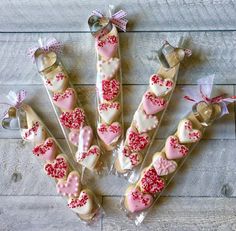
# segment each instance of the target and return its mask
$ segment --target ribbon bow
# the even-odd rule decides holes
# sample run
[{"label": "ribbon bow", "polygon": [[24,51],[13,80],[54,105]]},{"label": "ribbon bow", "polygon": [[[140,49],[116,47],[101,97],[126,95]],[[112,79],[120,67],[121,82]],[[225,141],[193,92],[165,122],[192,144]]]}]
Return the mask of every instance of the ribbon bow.
[{"label": "ribbon bow", "polygon": [[210,75],[210,76],[198,80],[199,90],[199,92],[194,91],[185,89],[188,95],[186,95],[183,97],[187,100],[197,103],[201,101],[204,101],[209,104],[216,103],[220,103],[221,107],[222,110],[221,115],[222,116],[229,113],[227,106],[227,104],[231,103],[235,101],[236,101],[236,96],[229,97],[225,97],[224,98],[225,94],[222,94],[212,98],[210,96],[212,92],[213,84],[213,82],[215,75]]},{"label": "ribbon bow", "polygon": [[7,114],[10,107],[14,107],[18,109],[22,106],[22,104],[26,97],[27,93],[25,90],[21,90],[18,92],[10,91],[6,97],[10,102],[9,103],[5,102],[0,102],[1,107],[1,111],[3,111],[2,116],[0,117],[4,118]]},{"label": "ribbon bow", "polygon": [[[117,12],[110,17],[109,16],[109,21],[113,24],[118,28],[123,31],[126,32],[126,26],[128,22],[129,21],[125,18],[127,15],[127,13],[125,11],[121,10]],[[100,18],[104,18],[106,16],[104,15],[97,9],[92,11],[92,15],[94,15]]]},{"label": "ribbon bow", "polygon": [[51,38],[49,39],[43,44],[41,37],[39,40],[40,46],[31,48],[28,49],[27,55],[31,57],[33,59],[33,63],[35,61],[34,56],[35,52],[40,48],[46,52],[51,51],[57,53],[61,53],[62,51],[63,45],[54,38]]}]

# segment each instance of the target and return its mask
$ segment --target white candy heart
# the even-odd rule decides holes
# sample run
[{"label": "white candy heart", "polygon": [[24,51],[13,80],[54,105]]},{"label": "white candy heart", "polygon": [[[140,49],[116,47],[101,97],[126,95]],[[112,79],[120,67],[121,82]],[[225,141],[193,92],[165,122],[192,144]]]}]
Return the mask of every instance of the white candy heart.
[{"label": "white candy heart", "polygon": [[120,60],[117,58],[111,58],[107,60],[102,60],[98,62],[98,71],[103,79],[112,79],[117,71],[120,65]]},{"label": "white candy heart", "polygon": [[92,195],[90,191],[86,189],[85,189],[81,191],[79,197],[77,198],[70,198],[68,201],[68,207],[72,209],[75,212],[82,215],[86,215],[90,213],[92,213],[91,212],[93,208],[93,202]]},{"label": "white candy heart", "polygon": [[45,129],[42,124],[38,121],[32,121],[32,123],[31,127],[27,129],[23,129],[22,132],[22,138],[27,141],[34,142],[36,144],[38,144],[44,142],[46,138],[46,133]]},{"label": "white candy heart", "polygon": [[199,130],[195,129],[192,128],[192,123],[191,121],[187,119],[184,119],[179,122],[179,123],[177,131],[178,135],[178,137],[181,143],[189,143],[196,142],[201,139],[201,132]]},{"label": "white candy heart", "polygon": [[168,94],[172,89],[174,86],[174,82],[170,79],[165,79],[158,75],[155,74],[150,77],[150,79],[149,84],[152,91],[153,92],[154,92],[156,96],[160,96]]},{"label": "white candy heart", "polygon": [[77,152],[76,154],[76,158],[79,163],[87,168],[92,170],[95,167],[98,160],[100,156],[100,150],[98,146],[94,145],[93,146],[92,145],[88,151],[81,152]]},{"label": "white candy heart", "polygon": [[105,123],[110,124],[113,122],[119,113],[120,111],[120,104],[117,102],[112,102],[110,103],[103,103],[99,104],[98,110],[100,115],[104,121]]},{"label": "white candy heart", "polygon": [[68,77],[65,73],[61,72],[57,73],[55,73],[55,76],[51,77],[51,76],[49,77],[47,76],[44,81],[45,81],[45,84],[48,89],[53,92],[61,92],[65,90],[67,88],[68,84]]},{"label": "white candy heart", "polygon": [[118,158],[121,169],[126,170],[132,169],[136,166],[140,164],[142,160],[142,155],[140,153],[136,152],[131,152],[128,147],[123,147],[118,153]]},{"label": "white candy heart", "polygon": [[138,110],[138,111],[135,112],[134,118],[134,122],[140,134],[141,133],[146,132],[153,129],[157,126],[158,122],[158,121],[157,117],[152,115],[148,115],[143,111]]}]

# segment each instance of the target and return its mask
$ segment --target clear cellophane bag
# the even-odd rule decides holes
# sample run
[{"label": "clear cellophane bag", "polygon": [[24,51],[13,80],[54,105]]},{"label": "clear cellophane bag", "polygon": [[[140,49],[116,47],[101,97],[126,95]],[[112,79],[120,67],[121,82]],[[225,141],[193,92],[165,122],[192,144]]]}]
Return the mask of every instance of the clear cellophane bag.
[{"label": "clear cellophane bag", "polygon": [[[178,125],[174,132],[168,137],[160,150],[152,155],[149,159],[144,162],[140,168],[138,180],[134,183],[129,185],[124,196],[121,200],[121,208],[130,219],[134,221],[136,225],[140,225],[155,204],[157,204],[160,197],[165,189],[172,181],[174,177],[201,139],[206,128],[212,125],[214,121],[222,116],[223,107],[221,102],[217,103],[206,103],[204,100],[194,104],[192,111],[186,116],[180,120]],[[179,150],[177,152],[172,150]]]},{"label": "clear cellophane bag", "polygon": [[[120,52],[119,35],[118,31],[115,25],[111,22],[109,18],[102,15],[99,17],[95,15],[91,15],[88,21],[91,32],[95,39],[95,46],[97,61],[96,91],[96,108],[97,132],[99,139],[99,143],[105,153],[109,168],[111,167],[113,155],[112,154],[113,150],[119,145],[122,139],[124,130],[123,121],[123,104],[122,81],[121,58]],[[113,12],[113,6],[109,6],[110,17]]]},{"label": "clear cellophane bag", "polygon": [[81,170],[64,150],[46,126],[30,106],[24,103],[22,103],[20,107],[17,108],[11,107],[10,111],[15,111],[15,116],[18,122],[18,130],[20,131],[22,139],[26,142],[32,143],[33,148],[32,152],[37,158],[44,170],[45,175],[47,175],[55,181],[57,191],[67,202],[68,208],[72,209],[79,218],[82,221],[87,224],[95,224],[98,219],[100,219],[104,212],[99,201],[93,192],[88,188],[86,184],[82,183],[81,176]]},{"label": "clear cellophane bag", "polygon": [[[118,175],[126,178],[131,182],[135,182],[137,179],[139,170],[141,166],[148,154],[152,144],[155,138],[169,103],[177,81],[179,68],[185,56],[190,56],[192,52],[188,49],[185,49],[172,46],[166,41],[162,47],[158,52],[158,57],[160,62],[160,66],[157,72],[150,77],[149,86],[145,92],[139,105],[134,115],[130,126],[127,131],[126,135],[118,147],[114,152],[115,160],[113,168],[113,172]],[[183,37],[178,41],[178,46],[181,46],[183,42]]]},{"label": "clear cellophane bag", "polygon": [[66,71],[58,57],[60,52],[56,52],[51,49],[45,49],[42,40],[40,40],[41,47],[35,50],[33,55],[37,69],[40,74],[46,90],[50,101],[54,110],[62,131],[65,138],[71,154],[76,162],[82,165],[82,176],[86,168],[98,174],[103,173],[106,169],[106,165],[102,158],[103,156],[97,141],[97,136],[90,125],[84,110],[77,95],[77,93]]}]

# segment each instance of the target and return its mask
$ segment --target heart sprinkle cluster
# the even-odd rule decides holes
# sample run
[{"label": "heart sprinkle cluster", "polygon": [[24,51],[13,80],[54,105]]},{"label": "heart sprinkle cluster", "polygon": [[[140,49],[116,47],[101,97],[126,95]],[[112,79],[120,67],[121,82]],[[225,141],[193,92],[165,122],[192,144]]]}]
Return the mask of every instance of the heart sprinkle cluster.
[{"label": "heart sprinkle cluster", "polygon": [[120,91],[122,86],[120,80],[120,62],[118,49],[119,43],[118,34],[117,30],[114,26],[113,29],[107,34],[101,34],[96,40],[95,46],[98,55],[97,66],[97,101],[98,103],[97,108],[99,117],[97,127],[97,133],[103,145],[106,150],[112,150],[118,142],[120,137],[122,133],[122,118],[117,116],[121,114],[121,101],[122,103]]},{"label": "heart sprinkle cluster", "polygon": [[[175,172],[178,166],[175,159],[180,159],[188,155],[190,149],[185,145],[190,143],[194,143],[200,140],[201,136],[201,131],[197,129],[193,129],[193,125],[191,121],[187,118],[180,121],[178,127],[176,134],[168,137],[166,141],[164,149],[160,153],[156,153],[153,157],[152,162],[148,167],[143,170],[137,184],[136,184],[135,188],[128,188],[125,199],[125,204],[127,209],[131,212],[143,211],[145,209],[151,206],[153,199],[158,193],[162,192],[165,187],[165,177]],[[124,154],[129,153],[126,146]]]},{"label": "heart sprinkle cluster", "polygon": [[[142,101],[138,109],[135,113],[133,119],[130,129],[134,131],[127,133],[126,139],[123,148],[124,150],[126,146],[130,149],[134,151],[140,151],[144,156],[147,149],[154,137],[155,132],[153,132],[158,126],[159,122],[158,117],[160,112],[164,110],[167,106],[167,100],[164,98],[174,89],[174,83],[172,79],[164,78],[157,74],[155,74],[150,77],[149,86],[149,90],[145,92],[143,96]],[[119,161],[128,161],[125,159],[119,158]],[[120,162],[120,166],[125,166],[125,164]],[[135,166],[130,165],[130,171]],[[122,154],[125,152],[121,150]],[[142,162],[140,160],[139,164]]]}]

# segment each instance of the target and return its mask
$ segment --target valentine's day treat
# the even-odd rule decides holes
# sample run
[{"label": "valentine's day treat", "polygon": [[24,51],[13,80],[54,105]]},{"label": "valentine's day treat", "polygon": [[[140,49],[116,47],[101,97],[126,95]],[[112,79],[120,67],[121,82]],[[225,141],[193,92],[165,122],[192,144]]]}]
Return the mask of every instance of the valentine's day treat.
[{"label": "valentine's day treat", "polygon": [[166,41],[158,53],[161,66],[158,71],[149,77],[149,86],[144,94],[140,103],[134,115],[130,126],[127,131],[126,136],[116,151],[115,170],[118,174],[129,178],[130,182],[134,182],[141,164],[149,150],[157,132],[169,102],[177,80],[179,67],[185,56],[190,56],[192,52],[188,49],[178,48],[172,46]]},{"label": "valentine's day treat", "polygon": [[[66,199],[68,208],[72,209],[81,219],[87,222],[91,222],[99,217],[102,213],[101,207],[93,192],[81,183],[81,176],[80,172],[76,171],[74,164],[65,153],[57,141],[52,135],[46,126],[29,105],[23,103],[25,96],[25,91],[21,90],[18,94],[12,92],[10,93],[15,99],[7,113],[2,121],[2,126],[7,129],[18,129],[20,131],[22,139],[33,144],[32,152],[40,161],[43,165],[44,173],[49,177],[54,179],[56,183],[56,191]],[[12,128],[8,118],[13,118],[17,119],[18,123],[16,123],[14,128]],[[9,117],[11,111],[14,111],[13,116]]]},{"label": "valentine's day treat", "polygon": [[76,91],[73,87],[65,70],[57,55],[62,52],[62,44],[53,39],[49,39],[44,45],[41,39],[41,46],[29,50],[29,53],[33,58],[36,64],[38,71],[41,75],[50,100],[57,116],[71,153],[79,164],[80,163],[84,168],[98,171],[99,167],[101,167],[101,161],[99,164],[99,159],[101,155],[100,149],[97,145],[97,141],[96,136],[88,123],[85,113],[79,102]]},{"label": "valentine's day treat", "polygon": [[236,101],[236,97],[226,98],[222,95],[210,98],[212,83],[213,82],[212,77],[207,77],[205,81],[208,85],[203,85],[200,79],[200,86],[200,95],[198,98],[194,93],[194,97],[186,96],[185,98],[195,103],[194,104],[190,113],[181,120],[179,122],[175,132],[167,137],[165,143],[160,151],[156,152],[152,157],[151,163],[146,165],[139,174],[139,179],[133,184],[128,187],[125,193],[125,195],[121,202],[122,208],[128,217],[134,220],[136,225],[140,225],[151,208],[150,207],[155,204],[163,191],[173,179],[175,174],[201,139],[206,128],[212,125],[214,121],[221,117],[228,112],[227,108],[227,104]]},{"label": "valentine's day treat", "polygon": [[127,21],[124,17],[128,14],[122,10],[121,10],[112,15],[113,6],[110,6],[110,17],[107,17],[97,10],[94,10],[88,21],[89,26],[92,34],[95,38],[95,47],[97,55],[97,77],[96,81],[97,99],[97,133],[100,139],[100,142],[107,151],[113,150],[120,141],[123,134],[123,121],[122,88],[122,80],[121,65],[119,47],[119,38],[117,28],[118,28],[125,32]]}]

